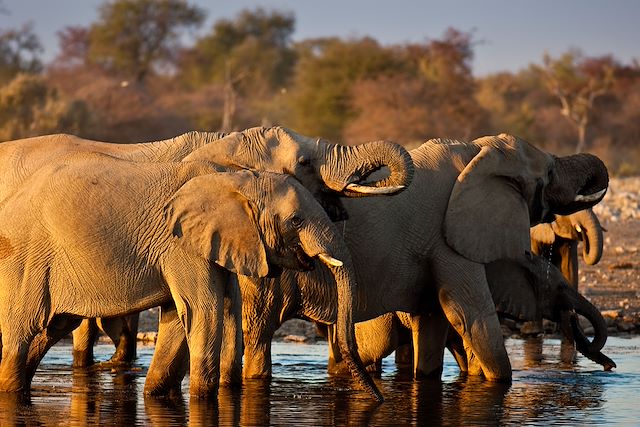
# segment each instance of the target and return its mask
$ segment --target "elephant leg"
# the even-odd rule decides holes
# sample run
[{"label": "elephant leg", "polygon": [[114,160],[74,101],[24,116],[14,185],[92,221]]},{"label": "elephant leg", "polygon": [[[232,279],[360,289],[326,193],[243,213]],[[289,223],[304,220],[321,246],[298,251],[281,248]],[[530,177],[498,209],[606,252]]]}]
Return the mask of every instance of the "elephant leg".
[{"label": "elephant leg", "polygon": [[329,355],[328,362],[328,372],[331,374],[344,374],[349,372],[347,367],[345,363],[343,363],[342,355],[339,348],[337,341],[336,331],[335,324],[327,325],[327,338]]},{"label": "elephant leg", "polygon": [[73,331],[73,367],[88,367],[94,363],[94,357],[93,348],[98,332],[98,327],[95,318],[83,319],[80,326]]},{"label": "elephant leg", "polygon": [[53,345],[79,327],[83,319],[64,316],[55,316],[44,331],[38,334],[31,343],[27,359],[26,372],[27,383],[30,385],[32,379],[40,362],[47,352]]},{"label": "elephant leg", "polygon": [[413,344],[403,344],[396,349],[394,359],[397,366],[401,368],[409,366],[413,366]]},{"label": "elephant leg", "polygon": [[[461,335],[470,363],[475,356],[485,377],[490,380],[511,380],[511,366],[505,346],[495,306],[486,279],[484,265],[470,262],[463,263],[450,261],[461,258],[452,252],[443,251],[442,256],[434,266],[439,291],[438,296],[444,313],[451,325]],[[470,375],[476,373],[469,370]]]},{"label": "elephant leg", "polygon": [[187,262],[179,256],[173,263],[167,262],[163,265],[165,279],[170,291],[186,336],[189,354],[190,393],[192,397],[204,397],[215,396],[218,390],[220,375],[220,360],[223,326],[224,297],[226,285],[229,279],[229,272],[206,260],[199,264],[200,260],[191,259]]},{"label": "elephant leg", "polygon": [[466,352],[463,341],[459,334],[454,330],[450,329],[447,338],[447,342],[446,346],[456,361],[461,372],[466,374],[469,370],[468,361]]},{"label": "elephant leg", "polygon": [[224,304],[224,308],[222,346],[220,364],[220,385],[242,385],[242,362],[243,352],[242,317],[242,301],[236,275],[230,275],[225,293]]},{"label": "elephant leg", "polygon": [[417,378],[433,378],[440,379],[442,373],[444,352],[449,327],[449,323],[441,309],[437,306],[432,312],[411,316],[411,324],[413,348],[414,352],[413,357],[414,362],[413,367],[414,376]]},{"label": "elephant leg", "polygon": [[38,331],[34,330],[24,323],[15,321],[8,325],[4,322],[2,333],[2,358],[0,364],[0,392],[19,392],[28,393],[29,389],[28,385],[29,383],[27,376],[27,360],[30,346]]},{"label": "elephant leg", "polygon": [[174,303],[163,305],[160,309],[160,318],[155,351],[146,377],[144,392],[147,395],[162,396],[174,394],[179,395],[181,383],[188,369],[189,363],[189,351],[183,327]]},{"label": "elephant leg", "polygon": [[127,316],[108,318],[103,318],[99,319],[100,327],[110,338],[116,346],[116,350],[112,356],[109,362],[118,363],[130,363],[136,358],[137,333],[138,327],[139,313],[135,313]]}]

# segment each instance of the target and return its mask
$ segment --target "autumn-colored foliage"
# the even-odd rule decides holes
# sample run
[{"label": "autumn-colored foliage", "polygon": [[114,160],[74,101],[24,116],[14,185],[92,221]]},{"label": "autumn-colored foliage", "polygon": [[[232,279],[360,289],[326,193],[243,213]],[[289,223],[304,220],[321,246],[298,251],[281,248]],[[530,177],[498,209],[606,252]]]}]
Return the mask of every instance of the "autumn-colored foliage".
[{"label": "autumn-colored foliage", "polygon": [[181,0],[111,0],[101,5],[97,21],[85,26],[59,29],[59,55],[47,65],[40,60],[41,46],[31,26],[0,31],[0,140],[51,132],[71,132],[89,138],[126,142],[170,137],[189,130],[231,130],[254,126],[280,124],[306,134],[352,144],[370,140],[389,139],[411,147],[434,137],[466,139],[503,132],[513,133],[559,155],[588,150],[602,156],[613,174],[640,174],[640,64],[622,64],[611,56],[589,57],[574,49],[556,57],[533,58],[528,69],[476,77],[471,69],[475,45],[473,34],[450,29],[437,38],[425,38],[425,42],[384,46],[372,37],[306,39],[294,43],[295,16],[287,11],[245,10],[234,17],[214,22],[211,29],[188,43],[187,32],[202,27],[205,12]]}]

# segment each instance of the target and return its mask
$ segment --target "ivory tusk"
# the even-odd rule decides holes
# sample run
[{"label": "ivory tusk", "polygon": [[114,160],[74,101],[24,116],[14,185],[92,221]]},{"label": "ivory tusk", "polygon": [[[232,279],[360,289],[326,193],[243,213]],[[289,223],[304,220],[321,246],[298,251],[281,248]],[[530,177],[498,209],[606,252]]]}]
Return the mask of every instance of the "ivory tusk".
[{"label": "ivory tusk", "polygon": [[346,186],[346,189],[350,191],[365,194],[392,194],[398,192],[406,187],[403,185],[394,186],[378,187],[374,187],[362,185],[351,183]]},{"label": "ivory tusk", "polygon": [[579,195],[581,194],[576,195],[574,201],[585,202],[591,202],[599,199],[607,191],[607,187],[599,192],[588,195]]},{"label": "ivory tusk", "polygon": [[582,232],[582,229],[580,225],[578,224],[576,224],[575,227],[574,227],[577,232],[580,233]]},{"label": "ivory tusk", "polygon": [[326,264],[330,266],[339,267],[343,266],[343,262],[337,259],[336,259],[325,253],[321,253],[317,255],[320,260]]}]

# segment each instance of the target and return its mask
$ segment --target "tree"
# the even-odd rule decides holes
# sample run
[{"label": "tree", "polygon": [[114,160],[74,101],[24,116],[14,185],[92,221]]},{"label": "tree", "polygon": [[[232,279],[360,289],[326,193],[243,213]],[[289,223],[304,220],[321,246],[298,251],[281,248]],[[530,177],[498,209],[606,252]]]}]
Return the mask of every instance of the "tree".
[{"label": "tree", "polygon": [[358,115],[352,103],[351,90],[354,84],[360,80],[371,79],[395,72],[400,66],[392,51],[383,47],[374,39],[366,37],[361,39],[343,40],[336,38],[327,38],[308,40],[298,45],[299,58],[296,67],[292,86],[287,95],[291,115],[288,119],[292,127],[305,134],[320,135],[335,140],[342,138],[345,126]]},{"label": "tree", "polygon": [[194,88],[214,84],[221,85],[225,100],[222,121],[222,130],[231,130],[234,126],[238,98],[250,94],[249,100],[253,107],[264,115],[269,115],[268,107],[264,106],[264,100],[270,99],[284,88],[291,74],[295,58],[291,37],[295,21],[292,14],[278,11],[269,12],[259,8],[254,11],[244,10],[233,20],[222,19],[215,23],[211,33],[199,39],[194,47],[185,51],[180,63],[180,78],[187,86]]},{"label": "tree", "polygon": [[116,72],[126,75],[140,82],[159,64],[172,62],[174,53],[177,49],[181,29],[198,27],[204,21],[204,11],[181,0],[112,0],[101,6],[99,21],[91,26],[89,32],[89,56],[90,60]]},{"label": "tree", "polygon": [[483,133],[487,127],[488,114],[476,100],[476,84],[471,71],[471,61],[473,57],[471,35],[449,28],[441,39],[432,39],[423,44],[413,44],[397,46],[389,50],[393,53],[393,72],[382,77],[356,82],[351,91],[351,103],[356,114],[345,127],[345,136],[349,142],[357,142],[358,135],[373,138],[389,138],[406,145],[413,145],[434,137],[469,139]]},{"label": "tree", "polygon": [[21,72],[36,73],[42,71],[42,64],[38,56],[43,50],[38,38],[33,31],[32,24],[26,24],[18,29],[11,29],[0,32],[0,85],[8,82]]},{"label": "tree", "polygon": [[60,132],[81,133],[89,121],[89,112],[84,103],[77,101],[69,102],[60,98],[55,90],[49,88],[41,76],[30,74],[18,74],[11,82],[0,89],[0,140],[7,140],[43,134]]},{"label": "tree", "polygon": [[571,50],[556,59],[545,53],[543,60],[544,64],[540,69],[545,79],[548,90],[561,102],[561,114],[567,118],[575,127],[577,131],[576,153],[582,152],[586,144],[586,132],[595,106],[594,101],[611,89],[614,79],[614,69],[611,58],[586,58],[578,50]]},{"label": "tree", "polygon": [[90,33],[88,27],[76,26],[69,26],[57,32],[60,50],[52,65],[55,67],[74,68],[81,66],[87,66],[89,62],[90,40]]}]

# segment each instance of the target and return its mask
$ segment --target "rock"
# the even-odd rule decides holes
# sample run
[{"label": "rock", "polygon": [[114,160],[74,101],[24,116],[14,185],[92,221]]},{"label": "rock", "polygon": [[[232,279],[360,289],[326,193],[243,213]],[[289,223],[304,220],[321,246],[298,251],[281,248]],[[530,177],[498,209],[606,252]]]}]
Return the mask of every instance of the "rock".
[{"label": "rock", "polygon": [[617,327],[618,331],[626,332],[630,332],[634,330],[635,329],[635,325],[633,323],[622,321],[621,321],[617,323]]},{"label": "rock", "polygon": [[306,343],[314,341],[312,338],[300,335],[287,335],[283,337],[283,341],[289,342]]},{"label": "rock", "polygon": [[151,332],[139,332],[137,335],[137,341],[147,342],[151,342],[155,343],[157,339],[157,332],[153,331],[149,331]]},{"label": "rock", "polygon": [[601,311],[602,316],[606,318],[615,319],[621,316],[622,316],[623,312],[622,310],[603,310],[605,311]]}]

